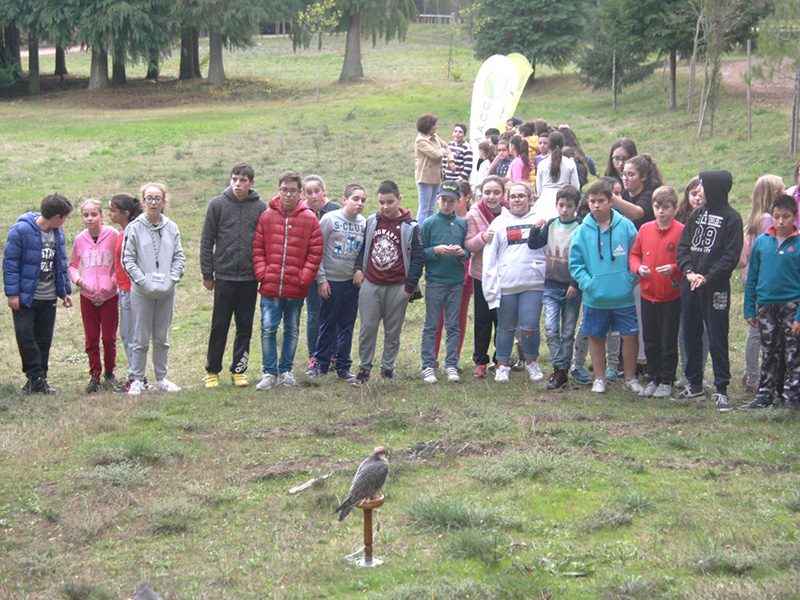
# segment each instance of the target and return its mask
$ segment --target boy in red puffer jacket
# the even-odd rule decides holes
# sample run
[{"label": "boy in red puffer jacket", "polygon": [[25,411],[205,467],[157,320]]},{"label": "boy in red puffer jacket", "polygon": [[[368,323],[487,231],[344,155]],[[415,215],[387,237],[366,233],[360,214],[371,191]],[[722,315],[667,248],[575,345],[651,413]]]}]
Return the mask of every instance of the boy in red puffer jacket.
[{"label": "boy in red puffer jacket", "polygon": [[[253,243],[253,259],[256,278],[260,284],[259,292],[261,296],[262,378],[256,387],[262,390],[278,385],[293,386],[297,384],[291,372],[298,341],[300,316],[305,297],[314,281],[322,257],[323,243],[318,218],[300,198],[302,179],[295,171],[286,171],[279,176],[279,195],[270,200],[268,210],[260,215]],[[277,331],[283,318],[284,328],[280,361],[278,360]]]}]

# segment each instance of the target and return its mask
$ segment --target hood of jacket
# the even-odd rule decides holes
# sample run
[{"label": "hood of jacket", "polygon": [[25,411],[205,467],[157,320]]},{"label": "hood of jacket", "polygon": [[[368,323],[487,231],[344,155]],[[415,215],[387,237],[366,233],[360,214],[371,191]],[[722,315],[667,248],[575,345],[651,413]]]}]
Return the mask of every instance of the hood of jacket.
[{"label": "hood of jacket", "polygon": [[141,213],[131,224],[138,221],[146,226],[155,230],[159,230],[164,228],[170,221],[168,217],[162,213],[160,223],[153,225],[148,219],[146,213]]},{"label": "hood of jacket", "polygon": [[[279,195],[272,198],[269,203],[269,208],[273,209],[279,212],[282,215],[286,217],[287,213],[282,204],[280,195]],[[287,214],[293,215],[306,210],[312,211],[304,200],[299,200],[296,206]]]},{"label": "hood of jacket", "polygon": [[235,195],[232,188],[233,187],[229,187],[225,189],[222,195],[228,199],[232,201],[237,203],[242,202],[252,202],[257,201],[261,199],[259,193],[254,189],[250,189],[247,197],[240,201]]},{"label": "hood of jacket", "polygon": [[728,195],[732,187],[732,174],[726,170],[711,170],[701,172],[699,176],[702,183],[707,205],[710,211],[715,212],[729,204]]}]

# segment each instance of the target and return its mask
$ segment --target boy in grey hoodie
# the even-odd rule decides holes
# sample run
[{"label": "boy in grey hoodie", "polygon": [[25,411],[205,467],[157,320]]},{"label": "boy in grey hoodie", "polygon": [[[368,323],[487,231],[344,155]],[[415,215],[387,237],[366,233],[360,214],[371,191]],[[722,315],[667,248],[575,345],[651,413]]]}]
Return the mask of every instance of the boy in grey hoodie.
[{"label": "boy in grey hoodie", "polygon": [[230,369],[233,386],[242,388],[248,385],[245,373],[248,366],[250,343],[258,289],[253,263],[252,246],[259,217],[266,209],[266,204],[252,187],[254,183],[254,169],[249,163],[241,162],[232,166],[229,187],[209,203],[200,241],[200,260],[204,288],[214,291],[214,303],[207,355],[205,388],[217,388],[231,319],[235,319],[236,333],[233,349],[233,359]]}]

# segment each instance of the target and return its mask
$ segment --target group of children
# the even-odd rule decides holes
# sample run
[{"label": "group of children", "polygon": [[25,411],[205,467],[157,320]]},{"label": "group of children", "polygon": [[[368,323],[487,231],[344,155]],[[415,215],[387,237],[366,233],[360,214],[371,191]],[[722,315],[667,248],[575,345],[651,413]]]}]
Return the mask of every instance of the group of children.
[{"label": "group of children", "polygon": [[[393,379],[407,305],[421,295],[419,283],[425,270],[425,315],[420,352],[423,381],[437,383],[439,337],[445,329],[445,375],[451,383],[461,379],[460,357],[470,296],[474,294],[474,376],[483,377],[494,367],[496,382],[509,382],[515,338],[523,366],[532,381],[545,379],[538,362],[542,308],[552,369],[547,389],[559,389],[571,378],[602,394],[618,373],[610,358],[621,355],[626,389],[646,397],[672,398],[679,360],[679,338],[685,347],[685,389],[673,397],[686,399],[704,396],[704,335],[708,338],[714,376],[712,399],[721,412],[730,411],[728,343],[731,275],[736,267],[748,263],[744,318],[756,330],[764,355],[756,398],[743,408],[772,406],[778,393],[785,407],[797,408],[800,379],[800,249],[797,245],[798,190],[776,187],[758,207],[764,232],[744,246],[742,218],[727,202],[733,179],[728,171],[706,171],[688,185],[680,206],[675,190],[663,185],[654,161],[623,140],[612,147],[608,164],[620,177],[604,176],[589,185],[585,195],[554,165],[549,173],[553,194],[537,194],[528,182],[487,175],[480,184],[480,200],[470,207],[471,189],[467,181],[445,180],[437,190],[438,211],[420,225],[404,207],[397,184],[384,180],[377,189],[378,212],[365,219],[366,190],[355,184],[345,187],[341,206],[327,200],[322,179],[286,171],[278,178],[278,193],[267,205],[254,188],[255,172],[247,162],[233,165],[229,187],[209,203],[199,246],[204,288],[215,293],[204,385],[217,388],[231,319],[237,327],[230,370],[232,385],[246,388],[250,341],[257,296],[261,296],[262,374],[257,389],[297,385],[292,373],[299,335],[302,306],[313,288],[319,304],[308,306],[308,321],[318,323],[314,339],[309,338],[310,377],[323,377],[333,370],[340,379],[362,386],[370,379],[380,324],[385,328],[380,376]],[[142,187],[141,199],[121,193],[111,198],[108,216],[122,231],[103,225],[103,204],[91,198],[79,206],[86,229],[76,237],[68,263],[62,226],[73,208],[68,198],[55,194],[42,200],[41,212],[22,215],[9,233],[3,265],[5,286],[27,382],[24,393],[52,393],[47,377],[57,297],[71,306],[71,282],[79,287],[90,378],[86,393],[99,391],[102,378],[115,384],[117,326],[129,361],[128,377],[114,389],[136,396],[149,386],[144,373],[151,338],[156,391],[175,392],[181,389],[167,379],[169,339],[176,285],[183,275],[184,257],[177,226],[165,216],[166,188],[157,182]],[[352,372],[351,348],[357,314],[361,315],[358,371]],[[588,346],[594,377],[585,381],[581,376],[581,344]],[[645,386],[637,378],[637,364],[646,364]],[[496,335],[496,356],[488,358],[493,328]],[[614,347],[612,333],[618,334],[622,348]],[[284,323],[279,354],[278,328]],[[582,304],[582,325],[575,339]]]}]

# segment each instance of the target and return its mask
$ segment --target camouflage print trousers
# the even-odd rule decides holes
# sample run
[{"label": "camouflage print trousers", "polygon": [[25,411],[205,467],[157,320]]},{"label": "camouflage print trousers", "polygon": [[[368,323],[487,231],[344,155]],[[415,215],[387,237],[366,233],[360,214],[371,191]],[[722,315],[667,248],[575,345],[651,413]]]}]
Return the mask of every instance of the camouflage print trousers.
[{"label": "camouflage print trousers", "polygon": [[792,327],[798,307],[798,301],[772,305],[758,305],[757,314],[762,350],[762,363],[758,397],[767,401],[772,401],[776,391],[780,394],[781,387],[783,389],[782,397],[785,403],[797,404],[800,399],[800,340],[792,335]]}]

